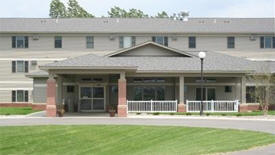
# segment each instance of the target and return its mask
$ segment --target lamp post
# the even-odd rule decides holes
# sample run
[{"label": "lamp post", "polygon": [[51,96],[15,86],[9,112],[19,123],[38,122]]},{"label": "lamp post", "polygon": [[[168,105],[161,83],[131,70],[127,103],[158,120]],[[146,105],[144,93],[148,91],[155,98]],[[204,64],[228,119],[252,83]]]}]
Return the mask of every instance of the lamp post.
[{"label": "lamp post", "polygon": [[204,82],[203,73],[203,61],[206,56],[206,53],[202,51],[198,53],[198,55],[201,61],[201,78],[200,82],[201,86],[201,100],[200,104],[201,102],[200,107],[200,114],[202,117],[203,111],[203,86]]}]

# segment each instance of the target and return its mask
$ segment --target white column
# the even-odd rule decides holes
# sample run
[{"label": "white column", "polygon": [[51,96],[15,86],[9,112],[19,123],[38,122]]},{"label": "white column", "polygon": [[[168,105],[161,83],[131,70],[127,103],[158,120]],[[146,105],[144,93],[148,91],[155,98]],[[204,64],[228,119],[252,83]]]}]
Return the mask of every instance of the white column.
[{"label": "white column", "polygon": [[241,81],[241,103],[246,103],[246,77],[244,76],[242,76]]},{"label": "white column", "polygon": [[179,104],[184,104],[184,77],[182,74],[179,78]]}]

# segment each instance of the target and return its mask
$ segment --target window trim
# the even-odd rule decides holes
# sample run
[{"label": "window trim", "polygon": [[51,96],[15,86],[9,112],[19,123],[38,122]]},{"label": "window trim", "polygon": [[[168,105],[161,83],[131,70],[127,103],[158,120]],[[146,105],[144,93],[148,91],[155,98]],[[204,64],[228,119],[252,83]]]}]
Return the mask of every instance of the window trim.
[{"label": "window trim", "polygon": [[[89,49],[93,49],[94,47],[94,36],[86,36],[86,48]],[[91,47],[88,46],[88,44],[91,44]],[[89,38],[91,39],[88,39]]]},{"label": "window trim", "polygon": [[[13,60],[11,63],[11,69],[12,73],[29,73],[29,69],[30,65],[29,67],[29,61],[19,60]],[[17,63],[20,62],[18,61],[23,62],[23,71],[22,72],[18,72],[17,68],[18,69]]]},{"label": "window trim", "polygon": [[[195,49],[196,47],[196,36],[189,36],[188,39],[188,48],[190,48]],[[193,44],[194,42],[194,46],[190,46],[193,45],[192,43],[191,45],[192,41],[191,39],[194,38],[194,40]]]},{"label": "window trim", "polygon": [[[275,36],[260,36],[260,48],[263,49],[270,49],[275,48]],[[271,38],[271,46],[270,47],[266,47],[266,38],[269,37]]]},{"label": "window trim", "polygon": [[[164,46],[167,46],[168,48],[169,43],[168,36],[153,36],[152,39],[153,42],[160,44]],[[157,37],[162,37],[163,42],[161,43],[160,43],[156,41],[157,39]]]},{"label": "window trim", "polygon": [[[54,47],[57,48],[62,48],[63,44],[62,46],[63,39],[62,36],[55,36],[54,39]],[[60,47],[57,47],[57,41],[60,41]],[[59,38],[59,39],[58,40],[58,38]]]},{"label": "window trim", "polygon": [[[21,90],[12,90],[11,95],[11,101],[15,103],[24,103],[29,102],[29,90],[23,90],[19,89]],[[23,91],[23,101],[18,101],[18,97],[17,94],[18,96],[18,91]]]},{"label": "window trim", "polygon": [[136,45],[136,37],[134,36],[119,36],[119,48],[130,48],[128,47],[124,47],[124,38],[127,37],[128,37],[132,40],[130,41],[131,43],[130,42],[131,46],[129,47],[132,47]]},{"label": "window trim", "polygon": [[[28,36],[12,36],[12,48],[17,48],[22,49],[30,47],[29,46],[29,40],[28,42],[29,38]],[[22,42],[23,40],[23,46],[22,47],[18,47],[18,41],[19,39],[17,38],[22,37],[23,38]]]},{"label": "window trim", "polygon": [[[235,47],[235,37],[233,36],[228,36],[227,39],[227,48],[232,49],[236,48]],[[233,40],[230,40],[231,39]]]}]

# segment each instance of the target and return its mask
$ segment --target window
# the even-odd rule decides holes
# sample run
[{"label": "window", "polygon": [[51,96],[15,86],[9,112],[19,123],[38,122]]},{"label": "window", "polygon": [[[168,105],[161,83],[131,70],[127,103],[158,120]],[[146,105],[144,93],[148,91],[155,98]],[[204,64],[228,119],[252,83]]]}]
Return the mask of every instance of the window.
[{"label": "window", "polygon": [[74,91],[74,86],[67,86],[67,93],[73,93]]},{"label": "window", "polygon": [[55,36],[55,48],[62,48],[62,37],[60,36]]},{"label": "window", "polygon": [[29,95],[28,90],[12,90],[12,102],[28,102],[29,100]]},{"label": "window", "polygon": [[246,88],[246,102],[249,103],[256,103],[256,96],[255,95],[256,91],[255,86],[249,86],[247,87]]},{"label": "window", "polygon": [[94,37],[92,36],[87,36],[86,39],[86,47],[89,48],[94,48]]},{"label": "window", "polygon": [[235,48],[235,37],[227,37],[227,48]]},{"label": "window", "polygon": [[267,36],[264,36],[260,37],[260,48],[275,48],[275,37]]},{"label": "window", "polygon": [[227,93],[231,93],[232,91],[232,86],[225,86],[225,92]]},{"label": "window", "polygon": [[168,46],[168,37],[166,36],[154,36],[153,38],[152,36],[152,41],[165,46]]},{"label": "window", "polygon": [[192,37],[194,36],[190,37],[189,38],[189,48],[196,48],[196,37]]},{"label": "window", "polygon": [[28,48],[28,36],[12,36],[12,48]]},{"label": "window", "polygon": [[12,73],[28,73],[29,71],[29,62],[27,61],[23,61],[20,60],[16,61],[12,61]]},{"label": "window", "polygon": [[165,87],[161,86],[146,86],[142,87],[138,86],[134,88],[134,100],[140,100],[138,101],[143,100],[165,100]]},{"label": "window", "polygon": [[128,48],[134,46],[135,46],[136,42],[136,37],[133,36],[131,37],[120,36],[119,39],[119,48]]}]

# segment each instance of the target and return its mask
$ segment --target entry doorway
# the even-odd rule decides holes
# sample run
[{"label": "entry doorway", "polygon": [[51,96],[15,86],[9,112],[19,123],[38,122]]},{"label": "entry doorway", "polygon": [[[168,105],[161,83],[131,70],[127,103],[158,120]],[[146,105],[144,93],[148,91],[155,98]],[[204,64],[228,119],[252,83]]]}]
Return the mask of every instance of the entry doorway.
[{"label": "entry doorway", "polygon": [[103,86],[82,86],[80,87],[79,88],[79,96],[80,100],[79,105],[79,112],[104,112],[105,110],[105,91],[105,87]]},{"label": "entry doorway", "polygon": [[[216,100],[216,89],[214,88],[203,88],[203,100]],[[196,88],[196,100],[200,101],[201,99],[201,88]]]}]

